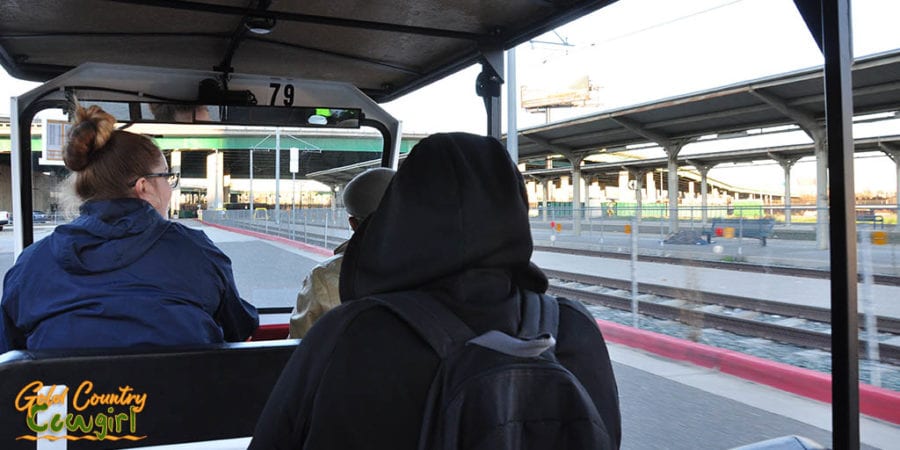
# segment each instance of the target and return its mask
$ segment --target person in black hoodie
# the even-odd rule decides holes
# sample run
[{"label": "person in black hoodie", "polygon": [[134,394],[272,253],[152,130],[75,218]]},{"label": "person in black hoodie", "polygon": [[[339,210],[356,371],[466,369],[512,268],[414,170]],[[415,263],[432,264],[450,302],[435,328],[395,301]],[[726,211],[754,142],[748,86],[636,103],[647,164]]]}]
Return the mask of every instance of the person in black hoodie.
[{"label": "person in black hoodie", "polygon": [[[355,300],[403,290],[439,301],[459,316],[477,335],[493,329],[514,335],[520,318],[520,289],[542,293],[547,290],[548,279],[530,260],[533,248],[523,179],[500,142],[492,138],[461,133],[435,134],[419,142],[399,169],[377,209],[354,234],[345,253],[340,282],[342,305],[323,316],[305,337],[286,366],[258,422],[250,449],[416,449],[428,390],[438,368],[439,357],[406,323],[382,306]],[[558,360],[580,380],[595,403],[615,444],[619,445],[621,432],[617,390],[605,342],[596,324],[584,310],[561,306],[556,352]]]}]

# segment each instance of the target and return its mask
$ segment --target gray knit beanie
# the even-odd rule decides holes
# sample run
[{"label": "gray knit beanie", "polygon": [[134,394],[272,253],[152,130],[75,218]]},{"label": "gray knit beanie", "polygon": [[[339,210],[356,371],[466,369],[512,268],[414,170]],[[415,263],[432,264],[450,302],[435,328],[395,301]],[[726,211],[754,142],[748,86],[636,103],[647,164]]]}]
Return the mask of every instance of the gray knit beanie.
[{"label": "gray knit beanie", "polygon": [[343,201],[346,209],[349,215],[356,218],[361,221],[368,217],[377,208],[386,189],[395,173],[394,170],[386,168],[370,169],[354,177],[346,186],[343,192]]}]

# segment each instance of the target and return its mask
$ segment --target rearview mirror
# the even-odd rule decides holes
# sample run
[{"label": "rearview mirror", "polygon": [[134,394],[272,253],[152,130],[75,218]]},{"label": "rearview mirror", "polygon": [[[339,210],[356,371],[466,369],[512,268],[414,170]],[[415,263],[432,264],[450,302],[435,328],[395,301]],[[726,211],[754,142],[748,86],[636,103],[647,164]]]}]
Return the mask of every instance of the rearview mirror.
[{"label": "rearview mirror", "polygon": [[113,116],[121,123],[160,123],[242,125],[257,126],[314,127],[339,128],[360,128],[360,121],[363,117],[362,110],[355,108],[336,108],[316,106],[286,107],[267,106],[201,105],[178,103],[148,102],[117,102],[105,101],[93,102],[88,99],[81,99],[82,106],[97,105]]}]

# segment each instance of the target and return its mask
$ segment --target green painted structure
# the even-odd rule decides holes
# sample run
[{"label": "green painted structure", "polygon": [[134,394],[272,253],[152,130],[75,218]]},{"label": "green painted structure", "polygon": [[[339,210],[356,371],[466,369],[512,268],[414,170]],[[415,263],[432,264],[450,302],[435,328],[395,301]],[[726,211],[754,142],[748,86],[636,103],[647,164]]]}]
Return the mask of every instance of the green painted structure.
[{"label": "green painted structure", "polygon": [[[275,136],[265,135],[243,135],[241,136],[178,136],[154,138],[154,142],[163,150],[216,149],[223,150],[227,149],[234,150],[255,148],[256,149],[275,149]],[[382,139],[370,135],[354,136],[314,136],[304,135],[301,142],[286,134],[281,137],[281,148],[286,149],[292,147],[320,149],[326,151],[381,152],[382,148]],[[422,137],[417,136],[401,138],[401,154],[409,152],[412,148]],[[0,152],[11,153],[11,141],[9,135],[0,135]],[[31,142],[32,152],[40,152],[43,146],[41,137],[32,137]]]}]

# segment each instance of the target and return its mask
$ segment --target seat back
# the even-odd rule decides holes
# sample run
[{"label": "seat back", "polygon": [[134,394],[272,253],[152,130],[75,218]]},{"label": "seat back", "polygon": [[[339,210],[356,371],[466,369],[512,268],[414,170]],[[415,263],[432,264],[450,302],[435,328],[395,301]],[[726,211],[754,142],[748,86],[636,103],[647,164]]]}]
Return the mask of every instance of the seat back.
[{"label": "seat back", "polygon": [[15,351],[0,355],[0,449],[36,449],[39,442],[66,440],[68,449],[98,449],[149,446],[250,436],[273,387],[298,341],[286,340],[255,343],[225,344],[213,346],[161,349],[143,353],[91,350],[63,355],[58,352],[31,352]]}]

